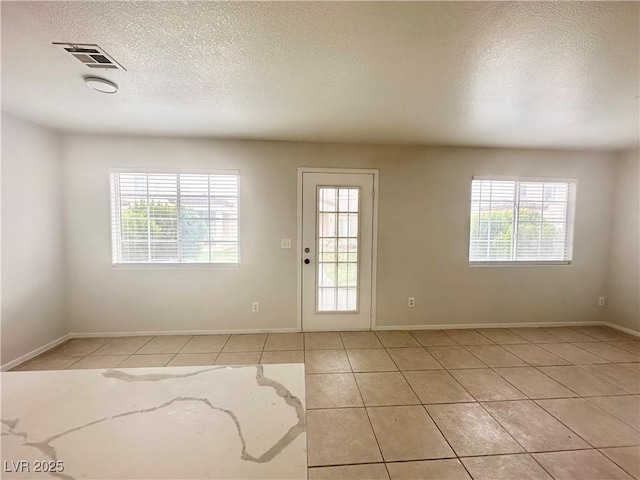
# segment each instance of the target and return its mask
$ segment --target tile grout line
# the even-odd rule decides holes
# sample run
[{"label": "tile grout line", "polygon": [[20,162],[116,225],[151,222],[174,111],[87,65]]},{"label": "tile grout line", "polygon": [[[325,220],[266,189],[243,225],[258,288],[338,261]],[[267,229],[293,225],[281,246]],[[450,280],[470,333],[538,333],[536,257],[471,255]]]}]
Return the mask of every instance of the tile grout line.
[{"label": "tile grout line", "polygon": [[[574,393],[579,397],[577,398],[584,398],[586,397],[582,395],[574,389],[571,388],[558,380],[555,379],[545,372],[541,370],[541,368],[554,367],[565,367],[578,366],[576,365],[560,365],[558,366],[531,366],[534,368],[539,372],[546,376],[557,383],[558,383],[570,391]],[[585,372],[588,373],[590,372]],[[604,382],[607,383],[609,382]]]},{"label": "tile grout line", "polygon": [[[523,394],[527,399],[532,400],[532,398],[505,377],[498,372],[495,368],[536,368],[531,366],[527,363],[526,366],[518,367],[490,367],[491,370],[497,375],[514,388],[519,392]],[[565,386],[558,382],[555,382],[560,385],[564,387]],[[571,398],[569,397],[557,397],[560,398]],[[571,392],[573,390],[567,389]]]},{"label": "tile grout line", "polygon": [[[637,429],[632,425],[605,410],[589,401],[590,398],[613,397],[618,397],[633,396],[633,394],[615,395],[599,395],[583,396],[574,391],[567,386],[549,376],[535,367],[532,367],[548,378],[562,386],[577,395],[577,397],[555,397],[533,398],[523,393],[529,401],[534,402],[539,407],[552,416],[564,426],[574,433],[580,438],[590,445],[592,444],[579,435],[572,429],[538,403],[538,400],[544,401],[545,400],[561,400],[584,399],[604,412],[628,426],[637,431]],[[499,372],[494,372],[501,376],[506,381],[511,384],[508,379],[504,378]],[[503,400],[506,401],[520,401],[518,400]],[[482,403],[491,403],[491,401],[486,401]],[[605,448],[617,448],[615,447],[602,447]],[[570,366],[580,366],[578,365],[567,365]],[[516,368],[523,368],[521,367],[513,367]],[[518,388],[512,384],[516,389]],[[599,448],[597,447],[593,446],[593,448]]]},{"label": "tile grout line", "polygon": [[[513,436],[501,422],[480,402],[477,402],[483,409],[502,429],[522,448],[524,452],[530,455],[533,453],[539,453],[537,452],[531,452]],[[582,437],[576,434],[576,436],[582,440]],[[590,443],[585,441],[588,445],[592,445]],[[571,432],[575,433],[573,430],[569,429]],[[542,407],[536,403],[541,409]],[[565,425],[566,429],[568,427]],[[547,411],[543,409],[545,412]],[[532,400],[527,400],[530,401]]]},{"label": "tile grout line", "polygon": [[[399,370],[403,378],[416,397],[420,401],[420,405],[438,431],[441,436],[447,444],[457,460],[459,464],[461,464],[463,469],[468,473],[471,478],[473,478],[467,468],[464,464],[459,458],[458,454],[444,434],[437,423],[421,400],[417,393],[412,386],[408,381],[401,370]],[[392,358],[392,361],[396,362]],[[399,368],[397,365],[396,363],[396,367]]]},{"label": "tile grout line", "polygon": [[603,447],[599,449],[596,449],[603,457],[617,466],[623,471],[629,475],[632,479],[637,478],[634,473],[631,472],[627,470],[624,467],[605,455],[601,450],[605,450],[611,448],[630,448],[628,447]]},{"label": "tile grout line", "polygon": [[[638,426],[633,426],[635,425],[629,423],[625,420],[620,418],[612,413],[607,411],[603,408],[596,404],[590,401],[590,399],[595,398],[617,398],[630,396],[632,397],[636,397],[639,395],[629,394],[628,395],[608,396],[602,396],[582,397],[586,400],[592,405],[597,407],[609,415],[615,418],[619,421],[628,426],[634,430],[640,433],[640,422]],[[602,448],[618,448],[616,447],[599,447]]]},{"label": "tile grout line", "polygon": [[594,449],[596,449],[599,447],[594,446],[591,442],[581,436],[571,428],[567,425],[559,418],[551,412],[549,411],[542,405],[537,401],[533,400],[534,403],[544,411],[548,414],[550,415],[560,423],[572,432],[576,434],[576,436],[584,441]]},{"label": "tile grout line", "polygon": [[[621,448],[618,446],[612,446],[598,447],[594,445],[586,439],[582,437],[559,418],[547,409],[536,400],[531,400],[546,412],[571,431],[575,433],[579,438],[581,438],[595,449],[602,448]],[[631,425],[624,421],[618,418],[597,405],[589,401],[589,399],[594,397],[580,397],[580,399],[587,401],[589,405],[591,405],[604,413],[604,414],[616,419],[636,432],[640,433],[640,431]],[[556,400],[573,400],[570,398],[561,398],[559,399],[553,399]],[[634,445],[627,445],[630,446],[636,446]],[[549,400],[547,399],[541,399],[544,400]]]},{"label": "tile grout line", "polygon": [[448,439],[446,437],[426,407],[422,402],[413,388],[403,375],[403,377],[409,385],[413,392],[421,403],[420,405],[426,413],[429,418],[436,428],[451,450],[460,464],[462,464],[464,469],[471,475],[468,471],[466,467],[459,459],[460,458]]},{"label": "tile grout line", "polygon": [[428,459],[414,460],[401,460],[373,462],[343,463],[320,465],[308,467],[309,470],[328,468],[371,465],[384,465],[385,467],[390,464],[403,464],[417,462],[434,462],[446,460],[459,460],[463,467],[469,474],[472,479],[474,478],[467,469],[462,460],[472,458],[487,458],[517,456],[526,456],[531,458],[549,475],[554,478],[546,469],[543,465],[538,462],[533,455],[538,454],[564,453],[569,452],[594,451],[602,455],[605,459],[625,472],[628,473],[626,470],[603,454],[600,450],[604,450],[614,448],[630,448],[628,447],[604,447],[600,448],[580,448],[556,451],[558,450],[535,452],[505,453],[474,455],[469,455]]},{"label": "tile grout line", "polygon": [[559,423],[572,432],[580,439],[593,448],[589,449],[580,449],[558,450],[535,452],[531,452],[518,441],[496,417],[489,411],[485,407],[481,402],[478,402],[483,409],[489,414],[494,421],[498,423],[509,436],[523,449],[525,454],[532,458],[543,470],[553,477],[549,471],[534,457],[533,453],[560,453],[570,451],[593,450],[597,450],[597,448],[566,425],[559,419],[545,409],[534,400],[529,399],[545,412],[555,418]]},{"label": "tile grout line", "polygon": [[[628,394],[633,395],[633,393],[628,392],[624,387],[615,384],[609,380],[604,378],[596,373],[593,373],[583,368],[591,365],[574,365],[583,371],[599,379],[600,380],[613,386]],[[611,363],[609,364],[605,364],[608,365],[616,365],[615,363]],[[600,364],[598,365],[602,365],[604,364]]]},{"label": "tile grout line", "polygon": [[352,372],[357,389],[363,404],[363,408],[367,417],[368,422],[374,437],[382,462],[384,462],[385,469],[389,478],[391,478],[390,473],[386,464],[385,458],[381,448],[379,440],[372,422],[359,384],[355,376],[355,372]]},{"label": "tile grout line", "polygon": [[[612,363],[611,362],[598,355],[583,349],[572,342],[556,342],[558,343],[567,344],[571,345],[588,354],[593,355],[603,360],[602,364],[610,363]],[[549,344],[541,344],[540,347],[547,351],[548,351],[553,354],[574,365],[576,365],[568,359],[544,347],[544,345],[551,345]]]}]

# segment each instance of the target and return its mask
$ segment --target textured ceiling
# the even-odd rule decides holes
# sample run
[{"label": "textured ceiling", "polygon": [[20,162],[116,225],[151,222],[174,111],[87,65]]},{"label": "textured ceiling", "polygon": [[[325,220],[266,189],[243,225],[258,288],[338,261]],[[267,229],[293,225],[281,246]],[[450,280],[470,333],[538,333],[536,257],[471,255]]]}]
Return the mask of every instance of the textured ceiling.
[{"label": "textured ceiling", "polygon": [[[615,149],[637,145],[639,125],[639,2],[326,2],[257,2],[247,3],[171,2],[2,2],[2,109],[60,130],[73,131],[319,141]],[[98,43],[128,71],[92,71],[51,42]],[[82,77],[96,73],[120,85],[118,95],[102,95],[85,87]]]}]

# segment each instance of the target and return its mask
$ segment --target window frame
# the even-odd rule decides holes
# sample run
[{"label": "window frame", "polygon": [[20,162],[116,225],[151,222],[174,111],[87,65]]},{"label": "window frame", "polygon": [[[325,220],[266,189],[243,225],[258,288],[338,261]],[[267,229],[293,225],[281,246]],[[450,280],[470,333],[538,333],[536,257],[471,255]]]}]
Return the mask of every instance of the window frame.
[{"label": "window frame", "polygon": [[[469,267],[508,267],[547,266],[564,266],[573,264],[573,249],[576,211],[577,205],[577,191],[578,179],[573,177],[540,177],[497,175],[473,175],[471,179],[467,206],[467,258]],[[564,183],[569,184],[569,188],[566,209],[566,221],[565,225],[566,231],[565,250],[566,248],[566,259],[562,260],[471,260],[471,214],[473,180],[496,181],[529,182],[552,183]]]},{"label": "window frame", "polygon": [[[239,169],[185,169],[149,167],[110,167],[108,171],[110,213],[109,218],[109,228],[111,240],[111,260],[112,268],[117,269],[211,269],[233,269],[241,267],[241,247],[242,243],[241,232],[241,175]],[[117,214],[114,208],[113,176],[117,174],[132,174],[130,173],[155,174],[228,175],[235,175],[237,179],[237,239],[238,255],[237,262],[226,263],[204,262],[116,262],[114,256],[117,241],[114,228],[116,224],[121,222],[121,214]]]}]

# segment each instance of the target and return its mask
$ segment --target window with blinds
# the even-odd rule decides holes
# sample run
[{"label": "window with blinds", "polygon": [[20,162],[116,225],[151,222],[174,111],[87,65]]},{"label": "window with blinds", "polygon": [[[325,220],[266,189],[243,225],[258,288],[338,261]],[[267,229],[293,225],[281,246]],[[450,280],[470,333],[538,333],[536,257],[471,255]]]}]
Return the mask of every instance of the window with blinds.
[{"label": "window with blinds", "polygon": [[575,204],[576,181],[572,179],[507,179],[487,177],[474,177],[472,181],[469,257],[470,264],[519,264],[526,263],[545,264],[570,263],[572,256],[573,224]]},{"label": "window with blinds", "polygon": [[239,265],[238,171],[215,173],[178,173],[128,172],[111,172],[112,242],[113,264],[214,264]]}]

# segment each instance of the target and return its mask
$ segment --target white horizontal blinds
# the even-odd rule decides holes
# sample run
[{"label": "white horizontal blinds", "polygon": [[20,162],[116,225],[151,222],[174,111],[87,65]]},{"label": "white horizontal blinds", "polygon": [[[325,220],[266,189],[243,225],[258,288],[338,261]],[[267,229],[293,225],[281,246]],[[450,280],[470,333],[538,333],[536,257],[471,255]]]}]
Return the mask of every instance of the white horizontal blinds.
[{"label": "white horizontal blinds", "polygon": [[112,207],[113,263],[239,263],[238,230],[238,174],[133,173],[112,173]]},{"label": "white horizontal blinds", "polygon": [[227,175],[179,174],[179,181],[180,194],[179,198],[181,215],[180,230],[182,257],[182,262],[217,263],[239,263],[238,186],[238,175]]},{"label": "white horizontal blinds", "polygon": [[517,203],[516,195],[517,193],[516,182],[508,181],[472,180],[471,216],[470,255],[470,261],[499,261],[512,260],[514,248],[513,236],[515,207]]},{"label": "white horizontal blinds", "polygon": [[519,182],[519,194],[516,260],[567,260],[567,208],[569,196],[569,183],[531,182]]},{"label": "white horizontal blinds", "polygon": [[470,242],[469,258],[471,262],[530,261],[567,261],[571,259],[571,242],[572,220],[575,192],[575,183],[571,181],[543,181],[488,179],[473,179],[472,184]]}]

